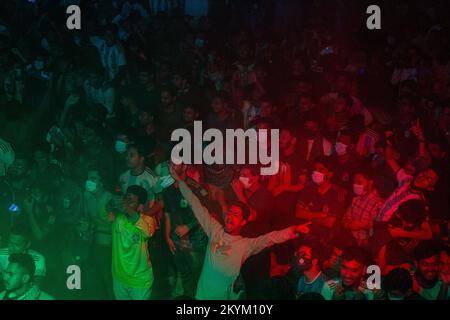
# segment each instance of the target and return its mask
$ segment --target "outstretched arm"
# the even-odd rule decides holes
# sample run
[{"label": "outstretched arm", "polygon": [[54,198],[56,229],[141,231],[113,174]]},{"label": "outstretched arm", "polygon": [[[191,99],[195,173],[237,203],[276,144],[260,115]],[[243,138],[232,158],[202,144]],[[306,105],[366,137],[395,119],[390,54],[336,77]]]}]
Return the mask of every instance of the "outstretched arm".
[{"label": "outstretched arm", "polygon": [[292,239],[296,238],[300,234],[305,234],[309,233],[309,225],[313,222],[309,222],[304,224],[296,226],[292,226],[280,231],[276,231],[268,233],[264,235],[253,239],[249,239],[248,252],[248,256],[254,255],[260,252],[266,248],[272,246],[276,244],[280,244]]},{"label": "outstretched arm", "polygon": [[178,182],[179,188],[183,196],[190,205],[195,216],[205,232],[209,238],[214,231],[223,228],[215,219],[211,217],[207,209],[203,206],[198,198],[194,195],[192,191],[189,187],[179,176],[174,170],[171,165],[170,171],[173,178]]}]

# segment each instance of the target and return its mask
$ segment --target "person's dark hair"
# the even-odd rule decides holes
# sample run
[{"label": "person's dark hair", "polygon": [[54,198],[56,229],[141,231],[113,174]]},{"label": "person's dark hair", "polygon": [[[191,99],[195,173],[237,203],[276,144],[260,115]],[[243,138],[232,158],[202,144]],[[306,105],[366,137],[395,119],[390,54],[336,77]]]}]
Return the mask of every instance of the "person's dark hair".
[{"label": "person's dark hair", "polygon": [[212,97],[214,99],[220,99],[224,104],[228,104],[229,102],[229,95],[224,91],[215,91]]},{"label": "person's dark hair", "polygon": [[176,95],[176,92],[174,87],[172,86],[167,86],[169,85],[162,87],[160,91],[161,95],[164,92],[166,92],[170,94],[173,99]]},{"label": "person's dark hair", "polygon": [[259,176],[260,174],[260,166],[256,164],[255,165],[251,164],[245,164],[240,167],[240,170],[247,169],[251,171],[252,176]]},{"label": "person's dark hair", "polygon": [[28,244],[30,241],[30,237],[31,231],[27,225],[23,224],[16,224],[12,226],[10,230],[10,235],[18,235],[23,237]]},{"label": "person's dark hair", "polygon": [[319,163],[326,167],[330,172],[335,172],[335,164],[332,158],[329,157],[324,155],[323,155],[316,157],[314,160],[314,164]]},{"label": "person's dark hair", "polygon": [[441,247],[442,245],[440,241],[434,240],[426,240],[420,242],[415,249],[414,254],[415,259],[418,261],[429,258],[434,256],[438,256],[440,255]]},{"label": "person's dark hair", "polygon": [[11,254],[8,259],[9,263],[15,263],[19,265],[26,270],[26,271],[30,276],[32,278],[34,277],[36,269],[36,266],[33,258],[28,254]]},{"label": "person's dark hair", "polygon": [[425,209],[426,211],[425,204],[420,200],[410,200],[402,203],[398,208],[398,212],[402,219],[406,221],[414,224],[414,226],[420,226],[425,220]]},{"label": "person's dark hair", "polygon": [[351,248],[347,248],[343,251],[342,260],[343,261],[356,261],[364,265],[365,266],[369,263],[369,259],[367,251],[362,248],[356,247],[349,247]]},{"label": "person's dark hair", "polygon": [[233,202],[229,203],[229,207],[234,206],[238,207],[241,209],[244,220],[248,220],[248,219],[250,215],[250,210],[248,206],[244,203],[240,201],[231,201]]},{"label": "person's dark hair", "polygon": [[324,251],[322,245],[316,241],[305,241],[299,243],[297,250],[301,247],[303,246],[306,247],[311,248],[311,254],[313,259],[318,259],[319,266],[320,264],[321,266],[324,256]]},{"label": "person's dark hair", "polygon": [[338,99],[341,99],[345,101],[347,107],[350,108],[352,107],[353,103],[353,101],[350,95],[346,94],[340,94],[342,93],[338,94]]},{"label": "person's dark hair", "polygon": [[357,175],[358,174],[364,176],[367,180],[372,181],[374,181],[375,176],[374,171],[370,165],[366,163],[363,165],[358,167],[354,172],[353,176]]},{"label": "person's dark hair", "polygon": [[146,190],[142,187],[136,185],[132,185],[127,188],[126,194],[132,194],[137,196],[138,198],[139,204],[144,204],[148,201],[147,200],[148,195]]},{"label": "person's dark hair", "polygon": [[145,157],[147,151],[142,144],[141,144],[132,143],[127,146],[127,151],[131,149],[135,149],[140,156]]},{"label": "person's dark hair", "polygon": [[388,273],[384,279],[382,283],[382,288],[388,292],[398,291],[403,294],[407,294],[409,290],[412,290],[413,283],[411,275],[409,271],[403,268],[395,268]]}]

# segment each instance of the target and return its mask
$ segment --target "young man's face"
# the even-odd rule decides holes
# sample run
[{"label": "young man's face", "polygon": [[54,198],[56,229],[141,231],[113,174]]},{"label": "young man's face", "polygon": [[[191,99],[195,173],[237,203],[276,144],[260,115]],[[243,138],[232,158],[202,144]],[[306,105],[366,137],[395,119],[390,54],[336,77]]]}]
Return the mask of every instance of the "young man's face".
[{"label": "young man's face", "polygon": [[212,99],[212,109],[214,113],[221,113],[225,109],[225,105],[221,99],[216,97]]},{"label": "young man's face", "polygon": [[127,152],[127,164],[129,168],[134,169],[139,167],[143,163],[144,159],[137,151],[135,148],[130,148]]},{"label": "young man's face", "polygon": [[281,130],[279,140],[279,145],[281,150],[283,150],[287,149],[291,147],[294,142],[295,144],[295,138],[291,135],[290,131],[286,130]]},{"label": "young man's face", "polygon": [[419,173],[415,178],[413,182],[414,185],[419,188],[429,190],[433,190],[433,189],[436,184],[438,180],[438,176],[437,175],[433,170],[429,169]]},{"label": "young man's face", "polygon": [[173,98],[170,92],[166,91],[162,91],[164,92],[161,92],[161,104],[165,107],[170,106],[173,102]]},{"label": "young man's face", "polygon": [[235,235],[239,234],[241,229],[245,223],[245,219],[243,217],[241,208],[237,206],[231,206],[228,211],[224,213],[224,226],[225,230],[227,233]]},{"label": "young man's face", "polygon": [[430,281],[434,281],[436,280],[438,276],[440,263],[439,258],[437,255],[432,257],[420,260],[417,265],[418,269],[418,270],[426,280]]},{"label": "young man's face", "polygon": [[366,177],[361,174],[356,174],[354,177],[353,181],[355,185],[358,185],[363,186],[364,190],[365,191],[369,190],[368,189],[369,182]]},{"label": "young man's face", "polygon": [[9,254],[15,254],[26,253],[27,249],[29,248],[30,244],[22,235],[19,235],[11,234],[9,239],[8,248]]},{"label": "young man's face", "polygon": [[124,198],[123,201],[123,205],[125,209],[126,212],[134,212],[138,211],[139,205],[139,199],[137,195],[131,193],[127,193]]},{"label": "young man's face", "polygon": [[6,271],[3,272],[3,277],[5,289],[8,291],[14,291],[19,289],[24,286],[23,285],[29,281],[29,276],[21,266],[16,263],[9,263],[8,267],[7,267]]},{"label": "young man's face", "polygon": [[194,122],[197,118],[198,114],[197,113],[194,109],[187,107],[185,107],[183,111],[183,117],[185,122],[188,123]]},{"label": "young man's face", "polygon": [[343,285],[347,286],[348,287],[355,287],[359,285],[363,275],[365,267],[362,263],[354,260],[351,261],[345,260],[342,261],[341,270],[341,277]]}]

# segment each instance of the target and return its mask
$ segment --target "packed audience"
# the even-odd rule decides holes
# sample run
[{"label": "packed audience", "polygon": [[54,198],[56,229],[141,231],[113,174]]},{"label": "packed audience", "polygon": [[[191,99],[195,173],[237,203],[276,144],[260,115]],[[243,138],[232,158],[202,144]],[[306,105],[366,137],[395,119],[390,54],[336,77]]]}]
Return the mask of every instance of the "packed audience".
[{"label": "packed audience", "polygon": [[[448,300],[450,296],[449,198],[450,88],[450,7],[446,1],[383,1],[382,31],[370,31],[365,27],[366,1],[115,0],[65,1],[35,0],[0,1],[0,300],[47,299],[149,299]],[[258,165],[209,165],[175,164],[171,158],[171,131],[181,127],[193,132],[194,121],[202,121],[204,128],[279,130],[280,164],[277,175],[262,176]],[[67,30],[65,8],[72,3],[82,6],[82,30]],[[81,290],[67,288],[67,267],[75,265],[81,270]],[[379,267],[380,286],[368,286],[368,266]]]}]

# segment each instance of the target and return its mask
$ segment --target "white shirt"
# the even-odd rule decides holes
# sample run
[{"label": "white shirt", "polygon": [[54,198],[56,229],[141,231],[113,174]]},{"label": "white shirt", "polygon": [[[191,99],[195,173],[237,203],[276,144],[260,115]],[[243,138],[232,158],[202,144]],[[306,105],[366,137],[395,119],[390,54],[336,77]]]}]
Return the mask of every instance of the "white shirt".
[{"label": "white shirt", "polygon": [[147,168],[141,175],[135,176],[131,174],[131,170],[128,170],[120,176],[120,184],[123,194],[125,194],[128,187],[132,185],[137,185],[143,188],[147,191],[148,195],[148,200],[151,201],[155,199],[155,196],[154,196],[158,181],[158,177],[149,169]]},{"label": "white shirt", "polygon": [[114,80],[117,75],[119,71],[119,67],[127,65],[126,60],[123,48],[118,42],[110,47],[107,45],[105,40],[96,36],[90,37],[91,43],[98,49],[103,67],[106,69],[108,76],[109,80]]}]

